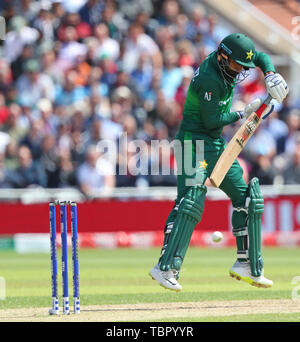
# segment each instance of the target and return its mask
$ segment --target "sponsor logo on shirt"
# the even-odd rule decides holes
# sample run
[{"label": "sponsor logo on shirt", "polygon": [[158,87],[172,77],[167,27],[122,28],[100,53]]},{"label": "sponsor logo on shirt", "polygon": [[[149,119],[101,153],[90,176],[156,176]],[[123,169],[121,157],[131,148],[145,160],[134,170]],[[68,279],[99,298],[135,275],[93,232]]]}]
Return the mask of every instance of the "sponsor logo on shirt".
[{"label": "sponsor logo on shirt", "polygon": [[212,92],[206,92],[204,98],[205,100],[210,101],[211,101],[211,98]]},{"label": "sponsor logo on shirt", "polygon": [[219,106],[223,106],[227,105],[230,100],[230,98],[226,99],[228,100],[223,101],[219,101]]}]

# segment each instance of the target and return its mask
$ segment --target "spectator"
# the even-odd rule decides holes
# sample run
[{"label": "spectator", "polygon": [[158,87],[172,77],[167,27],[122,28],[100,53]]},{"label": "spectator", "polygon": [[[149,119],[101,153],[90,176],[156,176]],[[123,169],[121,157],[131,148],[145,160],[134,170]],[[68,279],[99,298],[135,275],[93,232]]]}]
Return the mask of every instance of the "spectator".
[{"label": "spectator", "polygon": [[273,155],[267,154],[256,154],[252,163],[252,166],[250,172],[250,180],[254,177],[258,177],[261,185],[271,185],[274,183],[275,175],[275,171],[273,167],[272,160]]},{"label": "spectator", "polygon": [[92,27],[101,21],[102,17],[102,13],[104,9],[105,5],[104,1],[100,0],[87,0],[84,5],[80,8],[79,13],[82,21],[87,23]]},{"label": "spectator", "polygon": [[111,105],[110,117],[107,117],[101,120],[101,124],[102,128],[101,131],[101,135],[103,139],[109,139],[113,141],[117,141],[117,140],[121,134],[123,129],[122,124],[122,117],[123,115],[121,106],[119,103],[113,102]]},{"label": "spectator", "polygon": [[54,188],[58,187],[59,182],[58,177],[59,172],[58,163],[58,155],[56,147],[56,142],[55,138],[51,135],[47,133],[43,139],[41,147],[41,154],[40,161],[41,165],[45,171],[46,172],[47,180],[47,187],[50,188]]},{"label": "spectator", "polygon": [[80,189],[87,197],[91,197],[95,195],[101,191],[103,193],[108,193],[114,188],[115,184],[115,177],[113,167],[109,161],[102,157],[98,150],[96,146],[90,145],[86,152],[86,158],[84,163],[80,165],[77,171],[77,180]]},{"label": "spectator", "polygon": [[4,95],[4,96],[8,97],[9,93],[9,91],[12,87],[13,78],[11,68],[9,64],[4,60],[0,58],[0,93],[1,91]]},{"label": "spectator", "polygon": [[32,154],[33,159],[36,160],[40,158],[41,154],[41,145],[43,137],[42,128],[42,124],[43,126],[42,120],[36,120],[34,121],[33,121],[28,132],[20,142],[20,146],[21,145],[27,146],[30,150]]},{"label": "spectator", "polygon": [[104,99],[102,100],[107,102],[106,103],[109,107],[111,103],[107,103],[109,94],[109,89],[108,85],[102,82],[101,83],[101,79],[103,74],[101,67],[92,67],[91,72],[89,78],[87,87],[89,91],[89,95],[91,96],[95,95],[100,97]]},{"label": "spectator", "polygon": [[5,151],[11,139],[9,135],[10,134],[5,133],[0,130],[0,154],[5,154]]},{"label": "spectator", "polygon": [[40,66],[39,62],[35,59],[29,59],[25,64],[25,73],[19,77],[16,84],[19,95],[19,100],[22,105],[26,105],[33,108],[36,104],[41,98],[46,98],[53,102],[55,94],[54,84],[51,78],[40,70]]},{"label": "spectator", "polygon": [[18,164],[18,146],[15,140],[11,139],[9,143],[7,144],[5,153],[4,157],[4,161],[5,167],[8,171],[13,171],[17,168]]},{"label": "spectator", "polygon": [[195,40],[198,33],[203,34],[208,31],[208,21],[206,17],[206,12],[204,7],[200,4],[195,4],[192,9],[191,12],[191,16],[190,14],[191,19],[187,25],[187,38],[192,41]]},{"label": "spectator", "polygon": [[137,124],[136,120],[132,115],[128,114],[124,116],[122,121],[123,125],[123,132],[127,135],[127,139],[130,141],[135,140],[137,136]]},{"label": "spectator", "polygon": [[193,78],[194,72],[193,68],[190,66],[185,66],[181,68],[182,72],[182,81],[178,88],[177,89],[175,94],[175,98],[176,102],[180,105],[181,109],[181,111],[183,111],[186,94],[191,80]]},{"label": "spectator", "polygon": [[144,106],[148,113],[154,113],[157,105],[159,95],[161,92],[161,86],[160,88],[161,82],[161,72],[160,72],[156,70],[156,71],[153,72],[151,86],[149,90],[145,95],[146,95]]},{"label": "spectator", "polygon": [[0,92],[0,127],[5,123],[9,116],[9,110],[5,103],[5,98],[3,94],[3,93]]},{"label": "spectator", "polygon": [[71,131],[72,126],[71,124],[71,120],[69,119],[64,121],[63,121],[59,124],[56,137],[57,145],[58,149],[70,149],[72,144]]},{"label": "spectator", "polygon": [[[289,102],[291,102],[289,94],[288,94],[281,105],[281,108],[278,109],[279,119],[285,122],[286,124],[288,115],[293,108],[292,104]],[[296,108],[298,107],[296,106],[295,106]]]},{"label": "spectator", "polygon": [[84,132],[83,137],[83,142],[86,150],[90,145],[97,145],[101,139],[101,121],[99,118],[95,118],[92,122],[90,127],[88,131]]},{"label": "spectator", "polygon": [[300,129],[300,110],[294,109],[289,113],[287,117],[288,135],[285,140],[284,151],[288,153],[293,153],[295,149],[296,142],[297,136],[298,138],[298,133]]},{"label": "spectator", "polygon": [[161,117],[166,125],[168,129],[168,133],[169,139],[174,139],[178,129],[177,130],[179,123],[180,123],[182,114],[180,105],[174,101],[169,101],[166,105],[163,112]]},{"label": "spectator", "polygon": [[182,72],[181,68],[178,67],[178,60],[179,56],[177,52],[174,50],[168,50],[164,55],[165,67],[164,65],[161,83],[162,90],[165,97],[168,100],[174,99],[177,89],[180,85],[182,81]]},{"label": "spectator", "polygon": [[[145,8],[141,8],[139,12],[137,14],[134,19],[134,22],[138,23],[140,25],[145,29],[145,33],[151,37],[153,39],[155,39],[155,32],[159,29],[159,25],[156,19],[150,16],[150,12],[152,12],[153,11],[149,11],[149,14]],[[152,2],[149,0],[150,4]],[[128,3],[128,2],[129,1],[125,2]]]},{"label": "spectator", "polygon": [[124,70],[130,73],[134,70],[135,65],[137,65],[139,58],[141,54],[147,54],[151,59],[152,64],[154,68],[160,68],[162,65],[162,57],[158,47],[154,41],[151,37],[145,34],[143,28],[138,24],[133,23],[129,28],[128,37],[125,42],[125,50],[123,58],[123,66]]},{"label": "spectator", "polygon": [[5,123],[2,127],[3,132],[6,132],[10,137],[11,138],[18,142],[27,134],[27,127],[24,127],[21,123],[22,110],[20,106],[16,104],[11,104],[9,107],[9,116]]},{"label": "spectator", "polygon": [[170,28],[163,26],[159,26],[156,31],[155,40],[159,46],[161,50],[162,51],[166,51],[172,49],[174,49],[174,42],[175,34]]},{"label": "spectator", "polygon": [[19,164],[15,172],[9,176],[9,181],[11,181],[16,188],[25,188],[35,186],[47,187],[47,177],[44,169],[42,165],[37,161],[33,161],[31,152],[28,147],[24,146],[20,146],[18,153],[18,160]]},{"label": "spectator", "polygon": [[278,113],[277,111],[273,111],[272,115],[269,116],[263,123],[263,128],[272,135],[276,142],[276,153],[279,154],[283,153],[285,150],[285,142],[288,135],[289,130],[287,124],[283,121],[278,118]]},{"label": "spectator", "polygon": [[65,149],[60,151],[58,158],[58,183],[57,185],[59,188],[74,187],[77,185],[76,176],[76,170],[72,162],[72,157],[70,151],[71,150]]},{"label": "spectator", "polygon": [[164,0],[162,6],[161,14],[158,17],[158,21],[160,25],[165,26],[172,26],[176,27],[176,19],[180,13],[179,3],[175,0]]},{"label": "spectator", "polygon": [[70,150],[72,163],[73,164],[75,169],[84,162],[85,158],[85,147],[84,145],[81,131],[75,130],[72,133],[71,138],[72,136],[72,145]]},{"label": "spectator", "polygon": [[0,153],[0,188],[11,188],[12,186],[12,185],[9,180],[9,173],[11,171],[7,169],[4,160],[4,154],[2,153]]},{"label": "spectator", "polygon": [[148,62],[148,58],[146,54],[141,54],[137,65],[137,68],[133,70],[131,74],[131,78],[132,82],[136,85],[136,91],[140,98],[145,99],[149,90],[151,86],[153,71],[152,67],[146,62]]},{"label": "spectator", "polygon": [[[102,18],[103,22],[108,26],[109,32],[110,37],[119,41],[121,40],[123,36],[127,35],[128,27],[128,21],[125,19],[122,11],[117,11],[116,8],[115,4],[112,2],[106,2],[106,4],[102,14]],[[127,3],[128,1],[124,2],[123,0],[122,3]]]},{"label": "spectator", "polygon": [[176,45],[176,49],[178,53],[178,66],[182,67],[185,66],[190,66],[192,67],[195,63],[195,53],[193,45],[189,40],[183,39],[185,40],[180,40]]},{"label": "spectator", "polygon": [[63,42],[58,52],[57,61],[57,67],[62,70],[65,71],[75,66],[79,62],[80,58],[84,58],[87,52],[87,48],[84,44],[77,41],[79,37],[75,27],[68,25],[65,30]]},{"label": "spectator", "polygon": [[32,26],[34,28],[38,30],[41,35],[41,38],[46,41],[53,41],[55,37],[54,24],[55,19],[53,14],[50,10],[50,6],[46,9],[45,7],[40,9],[39,13],[33,21]]},{"label": "spectator", "polygon": [[51,42],[43,42],[39,47],[38,51],[40,58],[41,67],[43,71],[43,73],[49,77],[53,80],[54,85],[61,84],[63,83],[64,79],[64,75],[62,71],[63,70],[58,69],[56,63],[56,52],[54,49],[54,44]]},{"label": "spectator", "polygon": [[90,90],[91,90],[90,97],[90,109],[91,115],[87,118],[86,123],[85,122],[87,128],[91,122],[96,118],[106,118],[110,116],[111,114],[111,105],[108,97],[107,96],[103,96],[101,95],[101,91],[99,88],[97,83],[95,82],[92,86]]},{"label": "spectator", "polygon": [[59,26],[57,33],[59,40],[64,41],[65,41],[66,37],[66,30],[69,26],[74,28],[76,31],[77,36],[77,40],[80,41],[92,35],[92,30],[91,26],[87,23],[86,22],[82,22],[79,14],[75,12],[71,12],[66,14],[62,25]]},{"label": "spectator", "polygon": [[117,64],[111,59],[106,56],[104,54],[100,60],[99,65],[103,72],[103,74],[101,78],[101,81],[106,84],[109,88],[112,88],[114,85],[116,81],[117,76],[116,75],[118,68]]},{"label": "spectator", "polygon": [[78,76],[78,72],[77,71],[73,69],[68,72],[64,80],[64,84],[62,86],[58,85],[57,87],[55,104],[60,105],[67,106],[71,106],[77,103],[84,101],[85,99],[88,95],[88,90],[84,87],[80,85],[76,85],[76,81]]},{"label": "spectator", "polygon": [[30,45],[36,43],[40,36],[38,31],[34,28],[27,26],[27,20],[21,16],[14,16],[10,21],[8,26],[9,32],[7,32],[4,43],[4,57],[9,63],[14,62],[18,58],[22,51],[25,45]]},{"label": "spectator", "polygon": [[114,92],[117,89],[123,89],[128,88],[130,92],[130,96],[129,97],[132,103],[135,102],[135,104],[138,100],[137,96],[138,94],[137,89],[138,85],[136,85],[130,77],[130,74],[123,70],[123,69],[119,69],[116,75],[116,80],[114,84],[111,88],[111,92],[112,96]]},{"label": "spectator", "polygon": [[119,104],[121,109],[121,115],[129,114],[132,115],[134,108],[133,99],[133,95],[131,91],[128,87],[124,86],[119,86],[121,87],[116,88],[112,94],[112,101]]},{"label": "spectator", "polygon": [[102,59],[100,58],[104,56],[116,61],[119,56],[120,51],[119,45],[117,41],[109,37],[109,32],[108,28],[105,24],[101,23],[97,25],[96,25],[94,29],[94,35],[97,39],[99,44],[99,46],[96,50],[96,58]]},{"label": "spectator", "polygon": [[61,0],[52,0],[52,6],[51,10],[54,16],[54,21],[53,25],[56,31],[63,19],[66,13],[66,11]]},{"label": "spectator", "polygon": [[218,16],[214,13],[212,13],[207,16],[208,28],[204,33],[203,36],[203,41],[206,47],[207,52],[209,53],[217,49],[217,48],[219,44],[223,38],[231,33],[225,27],[218,25]]},{"label": "spectator", "polygon": [[6,104],[7,106],[14,103],[17,103],[18,101],[17,97],[18,97],[17,91],[15,87],[16,86],[9,86],[8,88],[7,86],[6,92],[3,94],[6,94]]},{"label": "spectator", "polygon": [[174,33],[174,37],[175,41],[177,41],[186,40],[187,28],[188,20],[188,16],[183,13],[180,13],[176,18],[176,28]]},{"label": "spectator", "polygon": [[141,11],[149,16],[153,14],[154,10],[153,1],[149,0],[128,0],[126,1],[119,1],[120,5],[120,12],[122,13],[128,18],[132,21],[136,20],[139,15],[140,12],[141,14]]},{"label": "spectator", "polygon": [[36,105],[38,112],[36,115],[38,115],[38,117],[41,121],[41,125],[40,130],[41,128],[41,133],[43,136],[47,134],[51,134],[56,131],[58,124],[58,120],[53,114],[53,109],[52,102],[45,98],[41,98]]},{"label": "spectator", "polygon": [[24,46],[21,53],[17,58],[11,65],[11,68],[13,76],[14,81],[16,81],[24,72],[24,66],[28,60],[33,58],[34,56],[34,52],[33,45],[24,45]]},{"label": "spectator", "polygon": [[295,148],[290,156],[290,157],[286,163],[284,168],[283,175],[284,184],[300,184],[300,140],[298,135],[298,139],[297,139],[295,144]]},{"label": "spectator", "polygon": [[29,23],[33,21],[39,13],[40,5],[37,1],[25,0],[14,1],[15,11],[15,15],[20,16],[21,16],[26,19]]},{"label": "spectator", "polygon": [[82,132],[84,129],[84,116],[82,111],[78,110],[76,111],[75,111],[71,118],[70,126],[71,126],[70,128],[72,132],[77,131],[78,131]]}]

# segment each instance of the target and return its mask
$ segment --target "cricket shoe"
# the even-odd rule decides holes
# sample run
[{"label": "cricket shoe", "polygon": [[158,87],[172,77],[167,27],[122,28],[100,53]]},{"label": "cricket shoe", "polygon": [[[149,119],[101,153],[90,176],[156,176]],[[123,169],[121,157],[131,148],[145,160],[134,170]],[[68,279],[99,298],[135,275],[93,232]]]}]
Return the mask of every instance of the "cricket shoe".
[{"label": "cricket shoe", "polygon": [[160,285],[167,289],[169,289],[178,292],[182,290],[182,286],[176,281],[177,271],[172,270],[166,271],[161,271],[158,264],[151,269],[149,274],[152,278],[152,279],[157,281]]},{"label": "cricket shoe", "polygon": [[264,273],[262,270],[262,274],[258,277],[252,276],[249,262],[242,262],[236,261],[235,263],[229,271],[230,276],[238,280],[242,280],[250,284],[250,285],[262,288],[268,288],[273,286],[273,281],[268,279],[264,277]]}]

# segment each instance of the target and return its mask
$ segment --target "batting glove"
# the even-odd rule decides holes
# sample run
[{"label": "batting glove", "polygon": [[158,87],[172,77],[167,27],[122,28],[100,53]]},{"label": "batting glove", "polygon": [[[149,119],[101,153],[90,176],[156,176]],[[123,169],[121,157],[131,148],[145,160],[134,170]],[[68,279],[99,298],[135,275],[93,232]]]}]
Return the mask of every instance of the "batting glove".
[{"label": "batting glove", "polygon": [[[237,112],[241,119],[243,118],[247,118],[246,119],[254,112],[258,109],[263,102],[263,100],[259,98],[258,98],[254,100],[243,109],[245,110]],[[263,113],[262,114],[262,119],[265,119],[273,112],[274,108],[273,99],[267,106]]]},{"label": "batting glove", "polygon": [[280,103],[282,102],[287,95],[289,91],[289,89],[285,81],[281,75],[277,73],[273,74],[268,74],[265,78],[265,82],[268,93],[275,99]]}]

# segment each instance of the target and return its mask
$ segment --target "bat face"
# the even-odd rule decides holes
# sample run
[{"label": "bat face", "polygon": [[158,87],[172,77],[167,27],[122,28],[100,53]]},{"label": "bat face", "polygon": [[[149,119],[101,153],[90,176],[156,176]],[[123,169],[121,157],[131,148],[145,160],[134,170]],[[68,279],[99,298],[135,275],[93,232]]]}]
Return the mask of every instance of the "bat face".
[{"label": "bat face", "polygon": [[[249,117],[245,126],[246,127],[242,126],[243,128],[243,129],[240,134],[241,134],[239,138],[238,136],[236,139],[236,141],[242,149],[243,148],[250,136],[251,136],[258,125],[260,118],[255,114]],[[251,130],[250,127],[253,127]]]}]

